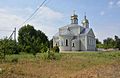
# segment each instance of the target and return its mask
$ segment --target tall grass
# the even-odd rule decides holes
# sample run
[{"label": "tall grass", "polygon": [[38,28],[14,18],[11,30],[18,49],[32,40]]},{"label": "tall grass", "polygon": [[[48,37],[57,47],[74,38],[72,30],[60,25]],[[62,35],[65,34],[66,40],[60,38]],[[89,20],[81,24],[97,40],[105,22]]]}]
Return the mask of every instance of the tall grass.
[{"label": "tall grass", "polygon": [[[34,55],[31,54],[21,53],[17,55],[7,55],[6,58],[10,63],[8,62],[0,64],[0,68],[6,69],[4,70],[6,71],[2,74],[0,74],[4,76],[1,78],[13,78],[15,74],[16,77],[14,78],[23,78],[21,77],[30,78],[63,78],[76,78],[76,72],[78,76],[81,72],[85,72],[84,74],[88,72],[84,71],[85,70],[89,70],[89,68],[98,67],[98,69],[93,69],[92,73],[94,71],[96,72],[99,68],[99,66],[105,66],[105,68],[102,68],[100,71],[104,73],[100,75],[104,75],[105,72],[106,74],[106,66],[111,66],[110,73],[115,74],[111,72],[113,69],[115,73],[118,70],[116,69],[120,70],[120,63],[117,62],[120,62],[120,52],[74,52],[71,53],[65,53],[55,54],[55,58],[56,56],[58,60],[47,60],[48,54],[46,53],[38,53],[35,58]],[[15,57],[16,58],[18,59],[18,63],[16,63],[14,65],[13,61],[11,65],[11,62]],[[75,74],[75,77],[70,77],[71,74]],[[88,76],[86,77],[82,77],[85,78],[89,78]],[[97,77],[100,78],[105,78],[103,77]],[[16,62],[16,60],[14,61]],[[78,78],[80,78],[79,76]],[[109,76],[108,78],[110,78]],[[78,72],[80,73],[77,73]],[[94,76],[94,73],[93,74]],[[54,76],[55,75],[57,76]]]},{"label": "tall grass", "polygon": [[67,69],[70,69],[75,70],[73,69],[79,70],[80,69],[89,67],[101,64],[107,64],[111,63],[115,61],[120,61],[120,52],[80,52],[78,53],[62,53],[62,59],[66,59],[64,61],[65,64],[63,64],[67,66],[64,66],[69,68]]}]

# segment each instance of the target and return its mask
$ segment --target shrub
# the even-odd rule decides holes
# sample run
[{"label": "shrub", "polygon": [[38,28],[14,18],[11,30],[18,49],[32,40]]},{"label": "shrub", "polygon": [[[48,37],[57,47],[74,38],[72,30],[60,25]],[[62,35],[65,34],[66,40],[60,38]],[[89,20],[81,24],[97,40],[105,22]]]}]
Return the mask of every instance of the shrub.
[{"label": "shrub", "polygon": [[39,53],[41,54],[40,58],[44,60],[47,60],[48,58],[48,54],[46,53]]},{"label": "shrub", "polygon": [[53,47],[53,52],[58,53],[59,53],[60,50],[58,46],[54,46],[56,47]]},{"label": "shrub", "polygon": [[61,56],[59,53],[51,52],[50,51],[48,59],[53,60],[58,60],[62,57]]},{"label": "shrub", "polygon": [[13,63],[17,63],[18,62],[18,58],[13,58],[12,61]]}]

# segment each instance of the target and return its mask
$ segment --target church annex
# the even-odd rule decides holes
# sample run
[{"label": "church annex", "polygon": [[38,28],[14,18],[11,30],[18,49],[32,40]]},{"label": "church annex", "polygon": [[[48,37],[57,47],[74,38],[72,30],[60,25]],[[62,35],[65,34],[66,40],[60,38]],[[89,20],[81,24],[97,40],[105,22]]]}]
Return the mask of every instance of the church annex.
[{"label": "church annex", "polygon": [[58,33],[53,36],[53,46],[59,46],[61,52],[62,51],[95,51],[96,49],[96,41],[94,33],[92,29],[93,28],[89,28],[89,22],[85,15],[83,20],[82,21],[82,25],[81,27],[78,23],[78,16],[74,13],[71,17],[71,24],[64,26],[60,28],[59,29]]}]

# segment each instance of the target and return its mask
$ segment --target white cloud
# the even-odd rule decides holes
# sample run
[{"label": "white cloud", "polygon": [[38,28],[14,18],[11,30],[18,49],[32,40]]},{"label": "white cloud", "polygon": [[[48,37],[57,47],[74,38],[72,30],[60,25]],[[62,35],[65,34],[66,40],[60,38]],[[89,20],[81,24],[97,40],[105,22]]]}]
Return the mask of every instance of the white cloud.
[{"label": "white cloud", "polygon": [[116,7],[120,7],[120,0],[111,0],[113,1],[109,1],[109,3],[108,3],[110,8]]},{"label": "white cloud", "polygon": [[11,34],[14,28],[15,27],[20,23],[24,22],[23,21],[23,19],[15,15],[10,14],[8,10],[2,9],[0,9],[0,38],[6,37],[7,36]]},{"label": "white cloud", "polygon": [[113,0],[112,2],[111,0],[109,3],[110,6],[113,6],[114,4]]},{"label": "white cloud", "polygon": [[117,6],[120,7],[120,0],[116,3]]},{"label": "white cloud", "polygon": [[47,7],[42,7],[40,13],[39,13],[43,18],[47,18],[49,20],[55,20],[53,21],[61,19],[63,16],[62,14]]},{"label": "white cloud", "polygon": [[115,4],[115,2],[113,1],[109,1],[108,6],[110,7],[108,8],[113,8]]},{"label": "white cloud", "polygon": [[[12,31],[15,28],[13,27],[17,27],[18,30],[21,26],[19,26],[22,22],[23,24],[23,21],[31,15],[34,10],[30,8],[20,9],[22,8],[3,8],[5,9],[0,9],[0,38],[2,38],[4,36],[9,36]],[[57,32],[56,30],[58,29],[56,25],[57,25],[56,22],[60,22],[62,19],[63,18],[63,14],[59,12],[53,10],[47,7],[42,7],[38,13],[27,23],[29,23],[35,26],[35,28],[41,30],[46,33],[47,37],[48,35],[50,39],[55,33],[56,32]],[[9,31],[10,29],[11,31]]]}]

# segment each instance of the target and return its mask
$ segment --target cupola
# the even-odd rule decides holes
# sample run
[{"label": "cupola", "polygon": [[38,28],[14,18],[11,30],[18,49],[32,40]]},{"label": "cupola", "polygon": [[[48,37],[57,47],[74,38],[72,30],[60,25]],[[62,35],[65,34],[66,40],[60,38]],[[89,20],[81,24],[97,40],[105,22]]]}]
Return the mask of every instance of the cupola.
[{"label": "cupola", "polygon": [[75,14],[75,10],[73,14],[71,17],[71,24],[78,24],[78,15]]},{"label": "cupola", "polygon": [[89,22],[87,18],[86,19],[86,14],[85,12],[84,19],[83,18],[82,23],[83,27],[88,28],[89,28]]}]

